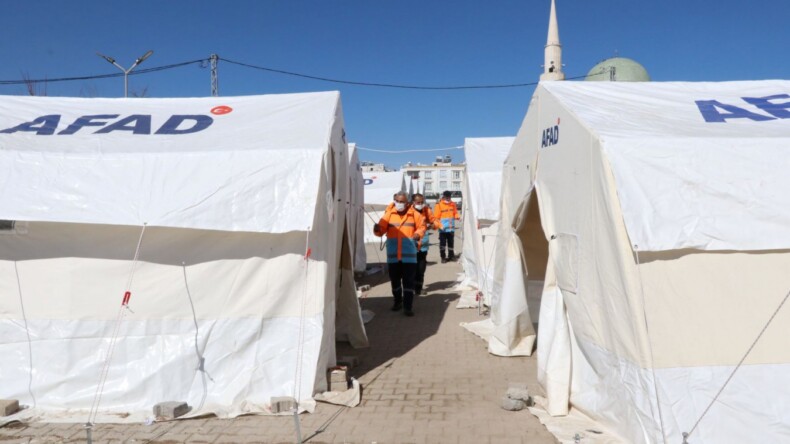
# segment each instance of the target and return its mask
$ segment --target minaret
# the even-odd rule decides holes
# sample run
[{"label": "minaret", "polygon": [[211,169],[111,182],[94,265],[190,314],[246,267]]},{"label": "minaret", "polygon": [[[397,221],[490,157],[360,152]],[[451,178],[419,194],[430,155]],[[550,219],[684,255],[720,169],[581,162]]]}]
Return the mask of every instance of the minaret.
[{"label": "minaret", "polygon": [[562,70],[562,51],[559,36],[558,26],[556,14],[555,0],[552,0],[547,40],[545,48],[544,63],[544,71],[539,80],[546,81],[565,80],[565,76]]}]

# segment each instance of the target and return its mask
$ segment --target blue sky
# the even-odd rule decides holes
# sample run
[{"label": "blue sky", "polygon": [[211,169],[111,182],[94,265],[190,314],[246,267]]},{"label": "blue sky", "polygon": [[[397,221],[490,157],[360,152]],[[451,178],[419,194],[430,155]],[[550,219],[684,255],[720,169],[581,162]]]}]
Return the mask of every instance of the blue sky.
[{"label": "blue sky", "polygon": [[[159,66],[208,57],[211,53],[242,62],[327,77],[372,82],[426,85],[456,85],[536,82],[541,71],[550,0],[445,1],[305,1],[291,0],[269,1],[33,1],[3,3],[0,18],[0,80],[54,77],[115,73],[117,69],[95,55],[96,50],[113,57],[126,67],[150,48],[156,52],[140,68]],[[641,61],[655,81],[704,81],[787,78],[790,73],[790,60],[785,56],[790,38],[790,0],[597,0],[556,0],[566,75],[582,76],[598,61],[617,54]],[[348,139],[370,148],[409,149],[461,146],[465,137],[514,136],[526,111],[533,87],[463,91],[416,91],[340,85],[262,72],[220,62],[220,96],[335,90],[341,90]],[[149,97],[210,96],[210,71],[194,65],[130,78],[130,91],[146,89]],[[122,78],[47,84],[47,95],[117,97],[123,94]],[[407,161],[430,161],[436,153],[396,154],[363,153],[362,158],[398,166]],[[0,86],[0,94],[25,94],[24,86]]]}]

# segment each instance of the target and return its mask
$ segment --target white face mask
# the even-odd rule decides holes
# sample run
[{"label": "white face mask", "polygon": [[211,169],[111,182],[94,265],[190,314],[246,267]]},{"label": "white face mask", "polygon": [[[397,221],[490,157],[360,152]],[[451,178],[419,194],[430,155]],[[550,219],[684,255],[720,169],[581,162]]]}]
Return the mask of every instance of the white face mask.
[{"label": "white face mask", "polygon": [[414,204],[414,208],[418,211],[422,211],[424,207],[424,204]]},{"label": "white face mask", "polygon": [[399,212],[401,212],[405,210],[406,206],[406,204],[401,202],[394,202],[395,209]]}]

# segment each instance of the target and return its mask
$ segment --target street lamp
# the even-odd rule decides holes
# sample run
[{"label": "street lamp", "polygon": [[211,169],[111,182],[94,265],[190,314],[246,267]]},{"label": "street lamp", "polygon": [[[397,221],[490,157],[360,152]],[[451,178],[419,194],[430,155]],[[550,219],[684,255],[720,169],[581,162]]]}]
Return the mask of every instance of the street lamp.
[{"label": "street lamp", "polygon": [[125,97],[128,97],[128,74],[137,66],[153,54],[153,50],[150,50],[136,60],[132,66],[127,70],[118,64],[115,59],[102,54],[97,52],[96,54],[115,66],[121,70],[124,74],[124,89]]}]

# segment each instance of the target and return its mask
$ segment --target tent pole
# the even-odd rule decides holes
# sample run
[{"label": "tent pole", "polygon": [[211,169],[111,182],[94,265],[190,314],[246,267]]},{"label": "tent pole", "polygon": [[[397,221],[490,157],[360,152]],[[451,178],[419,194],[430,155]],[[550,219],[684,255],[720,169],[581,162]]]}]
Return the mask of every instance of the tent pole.
[{"label": "tent pole", "polygon": [[296,443],[299,444],[303,444],[300,422],[298,410],[298,406],[294,408],[294,412],[293,414],[296,433]]}]

